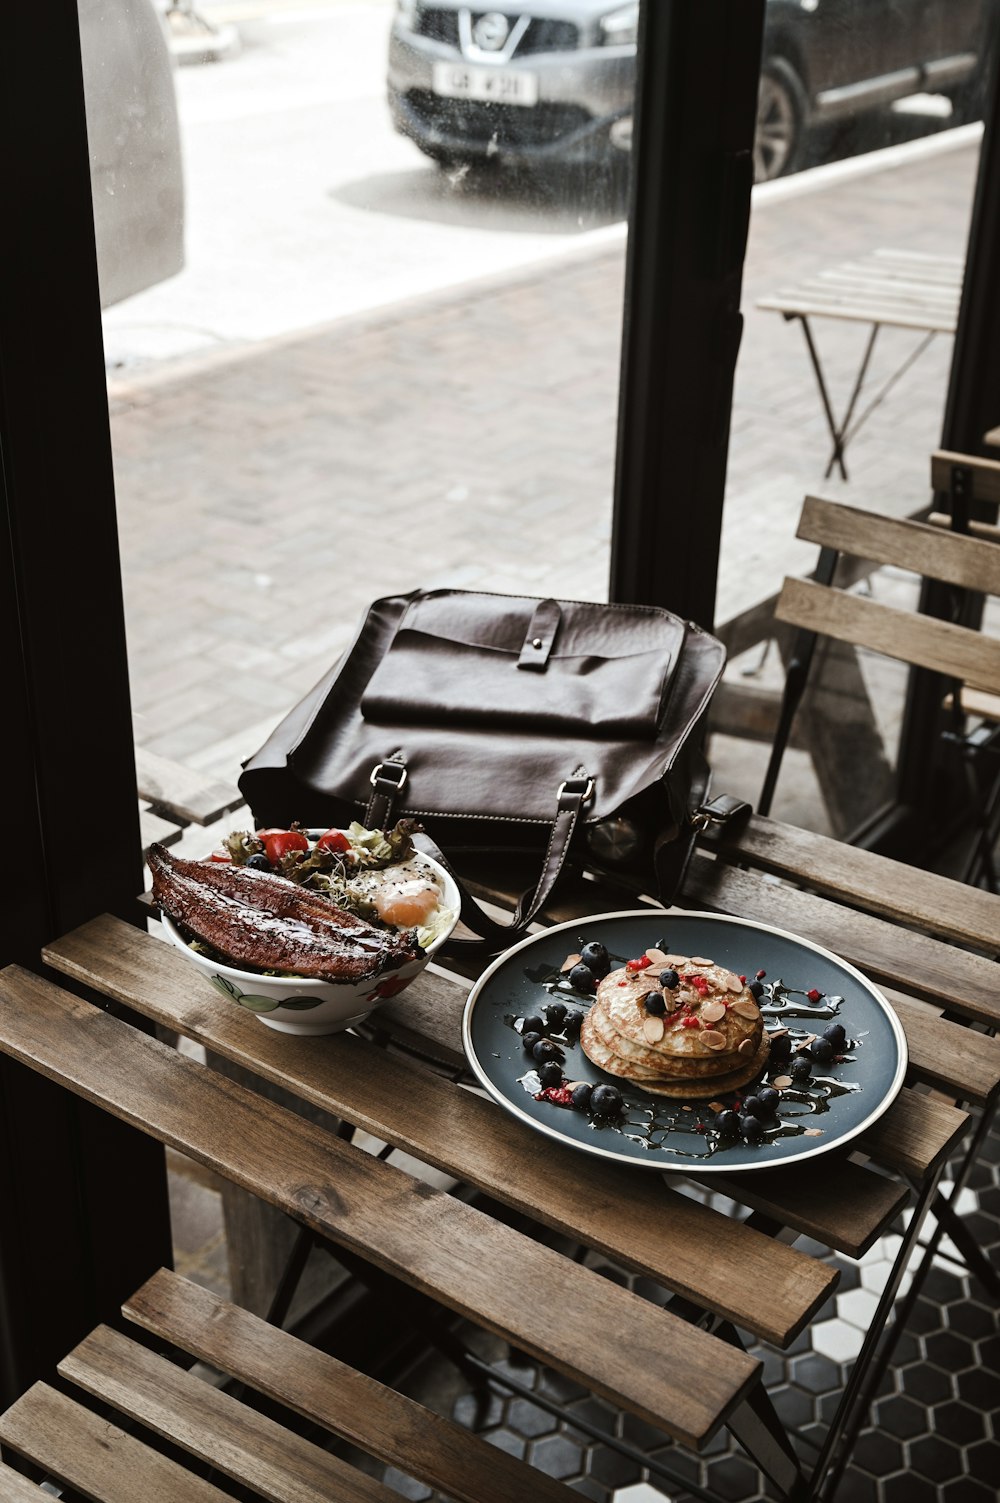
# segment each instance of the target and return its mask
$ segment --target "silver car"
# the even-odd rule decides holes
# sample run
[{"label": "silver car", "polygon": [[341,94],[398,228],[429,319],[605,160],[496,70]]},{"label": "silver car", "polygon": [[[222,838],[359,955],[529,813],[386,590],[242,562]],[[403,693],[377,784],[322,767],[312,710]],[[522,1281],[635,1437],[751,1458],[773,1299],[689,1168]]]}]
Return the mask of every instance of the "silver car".
[{"label": "silver car", "polygon": [[473,9],[457,0],[400,0],[389,45],[388,94],[394,125],[431,157],[445,165],[502,158],[506,162],[538,165],[550,160],[569,165],[621,159],[621,148],[628,146],[634,86],[638,3],[611,3],[607,0],[521,0],[510,10]]},{"label": "silver car", "polygon": [[[389,47],[388,94],[394,124],[428,155],[445,164],[494,160],[523,165],[557,161],[562,165],[612,163],[630,146],[639,0],[519,0],[492,10],[460,0],[399,0]],[[767,0],[754,171],[758,182],[798,168],[810,128],[868,112],[920,91],[948,94],[960,119],[979,112],[984,22],[996,0]]]}]

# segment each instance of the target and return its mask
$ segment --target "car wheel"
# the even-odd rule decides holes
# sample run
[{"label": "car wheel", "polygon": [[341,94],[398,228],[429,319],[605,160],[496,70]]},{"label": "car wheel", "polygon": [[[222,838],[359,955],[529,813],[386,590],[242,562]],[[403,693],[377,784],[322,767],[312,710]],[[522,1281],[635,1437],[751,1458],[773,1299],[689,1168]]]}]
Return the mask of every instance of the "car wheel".
[{"label": "car wheel", "polygon": [[801,153],[807,102],[804,88],[794,68],[782,56],[764,60],[761,71],[758,100],[754,152],[754,182],[768,181],[793,170]]}]

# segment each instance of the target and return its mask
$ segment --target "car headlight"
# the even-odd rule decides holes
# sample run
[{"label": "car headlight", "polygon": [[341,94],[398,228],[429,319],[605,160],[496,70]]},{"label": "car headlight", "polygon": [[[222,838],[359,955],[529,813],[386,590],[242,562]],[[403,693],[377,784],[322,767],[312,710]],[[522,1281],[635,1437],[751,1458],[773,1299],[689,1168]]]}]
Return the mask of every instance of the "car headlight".
[{"label": "car headlight", "polygon": [[632,3],[618,7],[610,11],[600,19],[599,24],[602,43],[606,45],[620,45],[635,44],[637,40],[639,13],[639,0],[632,0]]}]

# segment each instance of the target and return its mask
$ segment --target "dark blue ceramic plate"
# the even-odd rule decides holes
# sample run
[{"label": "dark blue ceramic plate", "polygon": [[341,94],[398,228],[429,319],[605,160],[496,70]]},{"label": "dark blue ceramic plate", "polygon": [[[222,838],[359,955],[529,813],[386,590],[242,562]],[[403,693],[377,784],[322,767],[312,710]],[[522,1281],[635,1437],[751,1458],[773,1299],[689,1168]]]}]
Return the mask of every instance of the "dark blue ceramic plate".
[{"label": "dark blue ceramic plate", "polygon": [[[601,1157],[655,1169],[701,1174],[763,1169],[811,1158],[844,1146],[883,1114],[902,1087],[906,1066],[905,1038],[897,1018],[878,990],[855,968],[818,945],[764,924],[705,913],[644,910],[605,914],[557,926],[523,941],[498,958],[472,988],[464,1014],[463,1037],[468,1060],[483,1086],[506,1109],[541,1132]],[[545,1017],[545,1007],[557,1001],[584,1011],[594,999],[574,992],[559,971],[567,956],[595,940],[606,946],[615,966],[653,946],[669,953],[704,956],[751,978],[763,970],[768,990],[760,1000],[767,1027],[786,1027],[794,1038],[820,1034],[835,1019],[844,1025],[848,1042],[832,1062],[812,1062],[809,1080],[782,1087],[776,1114],[765,1119],[763,1139],[758,1145],[718,1133],[716,1111],[705,1101],[678,1101],[643,1091],[641,1086],[610,1075],[590,1063],[574,1036],[565,1038],[563,1070],[566,1080],[617,1085],[624,1099],[624,1114],[614,1122],[598,1122],[577,1109],[534,1098],[541,1088],[533,1061],[522,1045],[518,1021],[531,1015]],[[789,1067],[772,1059],[760,1080],[731,1095],[708,1098],[730,1107],[775,1078],[788,1079]],[[547,1035],[558,1039],[561,1029],[546,1028]],[[823,994],[818,1002],[808,999],[810,990]]]}]

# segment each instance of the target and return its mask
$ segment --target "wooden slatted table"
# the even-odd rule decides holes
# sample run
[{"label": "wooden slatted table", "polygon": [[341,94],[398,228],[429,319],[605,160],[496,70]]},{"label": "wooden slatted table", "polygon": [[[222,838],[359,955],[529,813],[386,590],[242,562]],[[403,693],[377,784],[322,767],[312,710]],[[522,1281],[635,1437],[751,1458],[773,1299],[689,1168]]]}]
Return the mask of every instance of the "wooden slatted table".
[{"label": "wooden slatted table", "polygon": [[[757,308],[780,313],[787,321],[800,321],[833,444],[825,475],[829,477],[836,465],[843,479],[848,479],[845,457],[847,443],[938,333],[955,333],[964,271],[963,260],[904,250],[880,249],[873,254],[834,266],[798,283],[757,300]],[[871,328],[842,418],[837,419],[811,326],[816,317],[869,324]],[[872,398],[862,414],[854,418],[879,331],[883,326],[914,330],[921,336],[917,345]]]},{"label": "wooden slatted table", "polygon": [[[1000,1019],[1000,966],[983,950],[999,930],[1000,900],[901,868],[758,818],[740,832],[706,844],[689,871],[684,905],[761,919],[821,941],[888,984],[908,1039],[911,1071],[894,1106],[845,1153],[825,1156],[821,1176],[809,1164],[711,1180],[713,1204],[658,1176],[583,1156],[532,1131],[462,1080],[461,1018],[469,981],[459,968],[429,971],[382,1007],[368,1030],[313,1039],[278,1034],[212,992],[177,952],[154,935],[110,917],[99,917],[48,947],[44,959],[61,981],[11,968],[0,974],[0,1049],[282,1210],[392,1288],[415,1291],[574,1379],[695,1451],[727,1426],[787,1497],[811,1497],[822,1478],[834,1475],[880,1359],[878,1341],[895,1289],[886,1292],[816,1472],[808,1481],[768,1399],[759,1364],[742,1346],[748,1337],[785,1349],[817,1317],[837,1285],[831,1261],[792,1246],[798,1235],[858,1258],[910,1207],[907,1252],[934,1200],[940,1171],[1000,1092],[1000,1044],[989,1033]],[[269,1098],[277,1086],[302,1105],[353,1126],[467,1188],[452,1195]],[[637,906],[635,894],[583,879],[562,886],[548,922]],[[667,1290],[666,1304],[652,1303],[561,1252],[566,1237]],[[131,1026],[133,1014],[204,1046],[204,1064]],[[509,885],[493,876],[478,883],[485,897],[509,902]],[[558,1319],[539,1314],[538,1289],[558,1290]],[[295,1409],[291,1368],[270,1390]],[[812,890],[775,884],[775,873]]]}]

